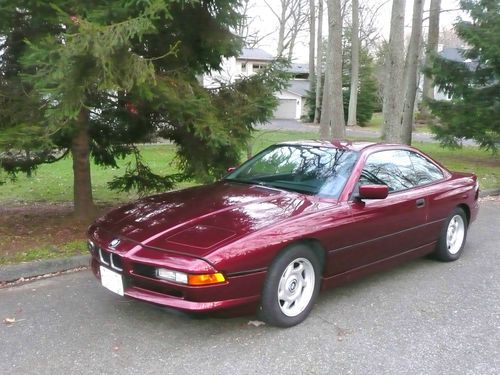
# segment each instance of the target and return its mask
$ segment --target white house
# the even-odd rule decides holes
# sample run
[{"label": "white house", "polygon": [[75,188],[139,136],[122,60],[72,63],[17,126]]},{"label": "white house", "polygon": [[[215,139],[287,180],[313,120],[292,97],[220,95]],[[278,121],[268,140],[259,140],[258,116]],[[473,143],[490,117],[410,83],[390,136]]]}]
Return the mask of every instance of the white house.
[{"label": "white house", "polygon": [[243,48],[240,56],[228,58],[223,60],[221,70],[210,74],[203,77],[203,83],[205,87],[218,87],[221,82],[229,83],[243,77],[247,77],[257,73],[261,69],[272,62],[274,58],[272,55],[260,49],[251,49]]},{"label": "white house", "polygon": [[[244,48],[239,56],[226,59],[223,62],[221,71],[212,73],[203,77],[203,83],[205,87],[214,88],[219,86],[221,82],[233,82],[238,79],[250,76],[256,73],[274,60],[274,56],[261,49],[256,48],[252,49]],[[274,118],[285,119],[299,119],[306,114],[305,99],[309,87],[308,74],[308,66],[305,64],[292,64],[288,71],[295,77],[290,82],[288,87],[280,92],[276,93],[279,103],[274,114]]]}]

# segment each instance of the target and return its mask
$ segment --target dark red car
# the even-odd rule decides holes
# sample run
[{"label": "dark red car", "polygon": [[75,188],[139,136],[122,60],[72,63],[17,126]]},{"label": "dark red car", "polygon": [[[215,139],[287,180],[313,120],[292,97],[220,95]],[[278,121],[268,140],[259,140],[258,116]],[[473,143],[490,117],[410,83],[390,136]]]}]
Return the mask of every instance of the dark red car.
[{"label": "dark red car", "polygon": [[432,253],[438,260],[451,261],[459,258],[463,250],[468,226],[477,216],[479,186],[475,175],[449,171],[416,149],[404,146],[382,144],[306,141],[281,143],[267,148],[216,183],[148,197],[113,211],[94,223],[88,231],[93,271],[105,287],[121,295],[189,312],[204,312],[238,310],[243,313],[257,310],[261,319],[276,326],[290,326],[300,323],[310,312],[319,291],[404,261]]}]

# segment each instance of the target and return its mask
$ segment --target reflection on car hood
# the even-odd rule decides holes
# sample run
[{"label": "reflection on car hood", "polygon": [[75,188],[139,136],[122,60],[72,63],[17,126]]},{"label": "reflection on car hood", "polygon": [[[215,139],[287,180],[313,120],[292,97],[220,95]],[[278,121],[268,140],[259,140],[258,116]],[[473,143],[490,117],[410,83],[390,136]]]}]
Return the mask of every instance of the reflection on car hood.
[{"label": "reflection on car hood", "polygon": [[212,184],[148,197],[110,212],[96,223],[98,228],[110,232],[113,236],[127,238],[145,245],[186,252],[202,257],[217,246],[278,222],[316,209],[317,205],[309,197],[295,193],[282,191],[265,187],[229,182],[219,182]]}]

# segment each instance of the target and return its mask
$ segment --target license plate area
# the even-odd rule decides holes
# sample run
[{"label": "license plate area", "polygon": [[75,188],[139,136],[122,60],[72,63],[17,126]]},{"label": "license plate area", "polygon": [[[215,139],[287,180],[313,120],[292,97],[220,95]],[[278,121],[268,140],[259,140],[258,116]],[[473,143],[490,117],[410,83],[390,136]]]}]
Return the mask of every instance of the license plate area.
[{"label": "license plate area", "polygon": [[123,281],[122,275],[107,268],[100,265],[100,270],[101,280],[102,286],[115,293],[121,295],[119,296],[124,296],[124,292]]}]

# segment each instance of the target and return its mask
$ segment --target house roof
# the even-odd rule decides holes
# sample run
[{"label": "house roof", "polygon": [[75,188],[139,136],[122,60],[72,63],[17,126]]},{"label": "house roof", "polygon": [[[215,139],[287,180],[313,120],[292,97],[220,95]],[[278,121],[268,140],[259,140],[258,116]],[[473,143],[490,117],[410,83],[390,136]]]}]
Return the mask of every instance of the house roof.
[{"label": "house roof", "polygon": [[465,60],[462,54],[462,50],[457,48],[444,48],[443,50],[439,52],[440,56],[448,60],[450,60],[458,62],[465,62]]},{"label": "house roof", "polygon": [[478,63],[477,61],[471,60],[464,57],[463,54],[465,51],[464,49],[448,47],[449,48],[445,48],[438,54],[444,59],[456,62],[465,63],[468,67],[469,69],[473,70],[477,67]]},{"label": "house roof", "polygon": [[291,92],[300,96],[303,97],[307,96],[307,92],[309,89],[310,82],[311,81],[307,80],[295,79],[297,80],[292,80],[289,82],[289,86],[285,89],[284,90]]},{"label": "house roof", "polygon": [[258,48],[243,48],[241,53],[240,54],[237,58],[237,59],[242,60],[253,60],[266,61],[270,61],[274,60],[274,57],[270,54],[263,50]]}]

